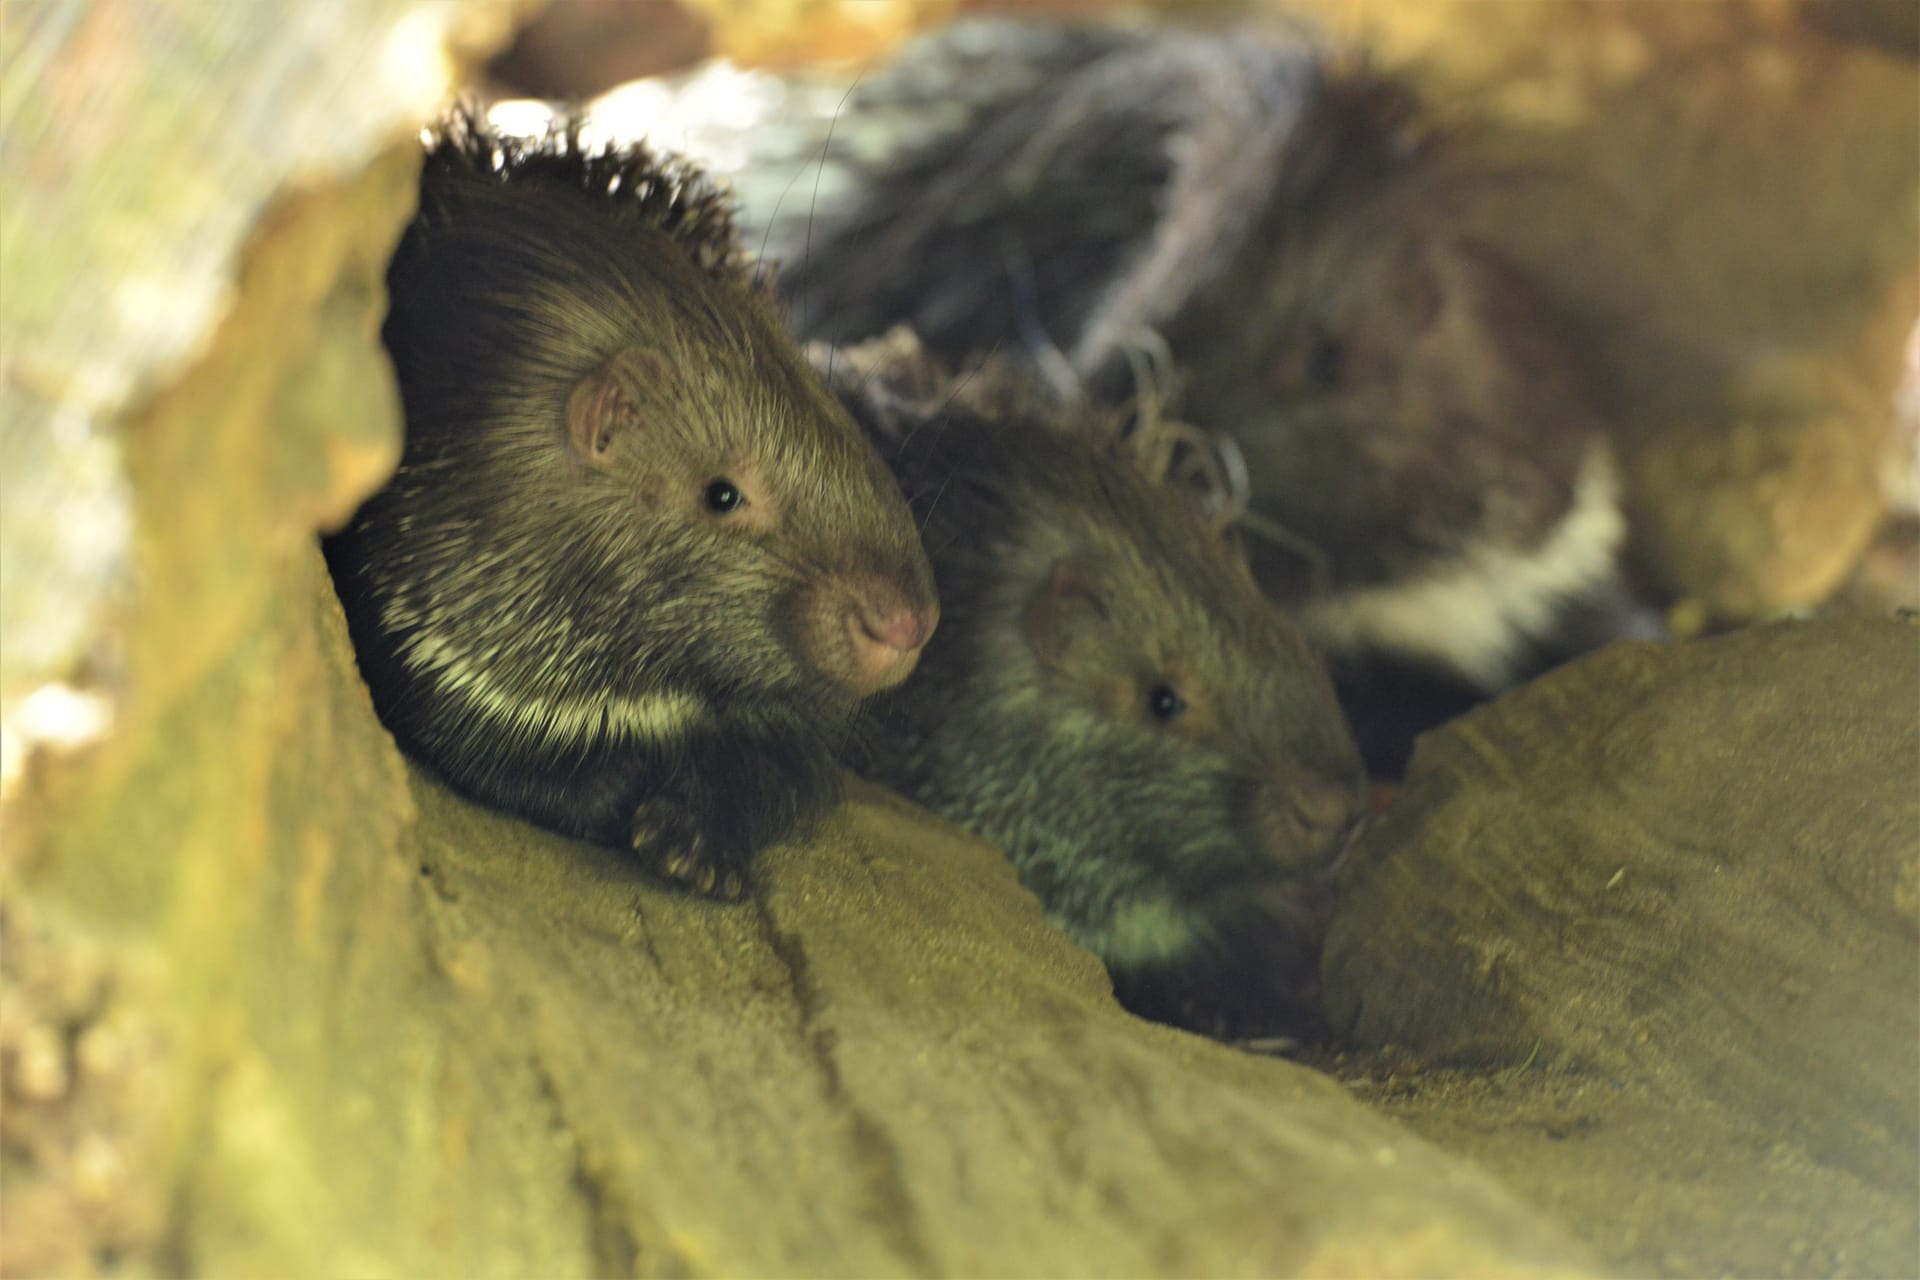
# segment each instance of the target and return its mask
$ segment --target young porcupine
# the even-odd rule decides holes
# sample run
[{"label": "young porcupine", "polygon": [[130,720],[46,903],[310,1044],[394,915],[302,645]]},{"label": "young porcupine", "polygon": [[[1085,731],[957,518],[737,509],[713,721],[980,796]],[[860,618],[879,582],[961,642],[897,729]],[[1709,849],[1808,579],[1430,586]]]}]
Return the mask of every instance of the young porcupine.
[{"label": "young porcupine", "polygon": [[391,309],[382,335],[398,372],[406,420],[406,453],[394,477],[325,548],[376,709],[404,748],[474,798],[564,833],[635,850],[655,872],[705,893],[739,896],[751,855],[821,812],[839,791],[834,753],[863,698],[906,677],[938,616],[928,566],[894,479],[785,333],[773,306],[741,267],[727,208],[697,173],[638,148],[596,149],[565,119],[535,139],[506,135],[461,111],[429,135],[419,210],[388,271]]},{"label": "young porcupine", "polygon": [[[892,70],[861,82],[836,117],[835,147],[860,155],[772,224],[771,245],[803,337],[855,342],[905,322],[948,361],[996,348],[1024,353],[1062,392],[1112,400],[1131,394],[1141,351],[1167,355],[1182,374],[1170,410],[1237,443],[1251,488],[1242,528],[1257,577],[1335,661],[1371,759],[1395,772],[1421,719],[1403,703],[1413,690],[1435,700],[1435,718],[1613,636],[1658,630],[1621,588],[1616,559],[1624,530],[1597,382],[1565,314],[1467,227],[1501,173],[1469,139],[1428,126],[1411,92],[1385,77],[1337,65],[1324,48],[1291,32],[1249,27],[1223,35],[985,20],[960,24],[910,46]],[[877,147],[894,116],[909,136]]]},{"label": "young porcupine", "polygon": [[882,725],[872,767],[879,779],[1001,847],[1057,925],[1106,961],[1122,1002],[1141,1014],[1218,1035],[1266,1034],[1309,1026],[1331,867],[1363,809],[1362,769],[1322,666],[1188,494],[1154,481],[1119,434],[1119,414],[1060,413],[1019,380],[988,368],[950,382],[905,331],[832,357],[835,386],[888,455],[920,518],[943,604],[943,621],[912,680],[872,706]]}]

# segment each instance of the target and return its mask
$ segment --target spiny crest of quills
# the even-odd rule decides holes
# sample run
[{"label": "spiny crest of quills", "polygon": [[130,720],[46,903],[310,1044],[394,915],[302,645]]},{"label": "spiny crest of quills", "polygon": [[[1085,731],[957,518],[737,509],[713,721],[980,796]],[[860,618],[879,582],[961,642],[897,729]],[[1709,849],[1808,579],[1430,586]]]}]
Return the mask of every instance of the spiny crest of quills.
[{"label": "spiny crest of quills", "polygon": [[1246,469],[1233,442],[1199,427],[1164,415],[1158,398],[1146,398],[1136,402],[1115,430],[1126,453],[1153,484],[1177,490],[1193,498],[1211,523],[1224,530],[1246,514],[1250,493]]},{"label": "spiny crest of quills", "polygon": [[654,151],[641,142],[597,143],[585,137],[586,118],[577,112],[558,111],[540,134],[522,135],[495,130],[480,105],[463,101],[421,134],[427,150],[426,172],[492,178],[502,183],[529,177],[577,188],[591,196],[609,199],[608,211],[619,219],[663,231],[681,245],[700,268],[726,284],[749,285],[748,260],[736,228],[732,203],[724,189],[690,161]]},{"label": "spiny crest of quills", "polygon": [[[1078,397],[1070,401],[1055,426],[1075,431],[1131,464],[1151,485],[1175,491],[1195,501],[1209,522],[1222,530],[1232,525],[1247,509],[1251,488],[1237,448],[1230,439],[1168,415],[1164,410],[1177,394],[1180,375],[1145,351],[1134,363],[1134,395],[1110,408]],[[991,367],[986,389],[979,395],[1010,407],[1019,402],[1016,380]]]},{"label": "spiny crest of quills", "polygon": [[1085,404],[1080,415],[1094,433],[1138,469],[1151,484],[1176,491],[1194,500],[1216,529],[1227,529],[1246,512],[1250,496],[1249,478],[1237,446],[1226,437],[1167,415],[1165,408],[1179,393],[1182,375],[1172,367],[1165,343],[1156,336],[1127,352],[1133,373],[1134,393],[1130,399],[1104,411]]},{"label": "spiny crest of quills", "polygon": [[[1227,528],[1244,512],[1247,501],[1246,476],[1230,441],[1166,415],[1162,410],[1171,390],[1144,376],[1133,400],[1110,408],[1078,397],[1058,403],[1043,418],[1050,429],[1077,436],[1094,449],[1111,453],[1136,468],[1149,483],[1189,495],[1216,527]],[[996,355],[978,358],[952,378],[939,360],[923,350],[910,331],[901,326],[876,339],[836,355],[847,362],[846,375],[869,405],[885,417],[894,403],[944,411],[957,407],[991,421],[1010,420],[1034,414],[1037,382],[1016,360]],[[826,357],[827,345],[815,343],[808,348],[817,368]]]}]

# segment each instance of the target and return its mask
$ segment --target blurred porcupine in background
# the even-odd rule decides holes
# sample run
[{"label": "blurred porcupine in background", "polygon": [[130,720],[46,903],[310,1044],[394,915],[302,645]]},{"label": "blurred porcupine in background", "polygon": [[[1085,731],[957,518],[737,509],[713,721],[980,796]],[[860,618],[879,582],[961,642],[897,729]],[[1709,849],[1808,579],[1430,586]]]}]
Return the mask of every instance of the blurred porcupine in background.
[{"label": "blurred porcupine in background", "polygon": [[397,474],[325,548],[378,713],[406,749],[468,795],[554,830],[633,850],[654,870],[700,892],[739,897],[753,852],[798,830],[838,796],[836,756],[861,699],[906,677],[938,616],[926,560],[893,478],[786,334],[770,299],[750,283],[725,203],[695,170],[639,147],[597,148],[564,116],[536,137],[512,137],[459,110],[429,136],[419,210],[388,272],[391,308],[383,333],[402,386],[407,445]]},{"label": "blurred porcupine in background", "polygon": [[1151,423],[1126,431],[1123,413],[1061,410],[1013,368],[988,366],[953,378],[902,329],[854,350],[812,353],[889,458],[921,521],[944,616],[913,678],[871,707],[880,724],[871,768],[876,777],[1002,848],[1055,923],[1106,961],[1123,1004],[1146,1016],[1226,1037],[1298,1031],[1313,1023],[1319,940],[1331,899],[1331,869],[1364,808],[1363,770],[1323,667],[1190,495],[1149,475]]}]

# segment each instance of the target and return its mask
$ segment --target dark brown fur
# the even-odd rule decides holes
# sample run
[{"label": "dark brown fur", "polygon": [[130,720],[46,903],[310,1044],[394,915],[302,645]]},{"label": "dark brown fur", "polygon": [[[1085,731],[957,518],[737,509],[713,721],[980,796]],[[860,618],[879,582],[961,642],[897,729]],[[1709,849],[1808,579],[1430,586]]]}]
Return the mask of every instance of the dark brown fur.
[{"label": "dark brown fur", "polygon": [[1138,1012],[1216,1034],[1245,1035],[1297,1028],[1310,1014],[1327,872],[1361,808],[1361,768],[1323,668],[1189,497],[1154,482],[1135,460],[1115,414],[1067,414],[1045,407],[1027,382],[995,368],[950,381],[905,332],[835,357],[836,384],[889,455],[921,519],[945,619],[913,679],[873,705],[882,726],[872,768],[879,778],[1003,848],[1056,923],[1107,961],[1122,1000]]},{"label": "dark brown fur", "polygon": [[326,548],[376,707],[403,746],[472,797],[565,833],[636,851],[650,868],[702,892],[739,896],[753,852],[800,829],[839,794],[836,758],[862,696],[904,677],[936,616],[928,567],[892,477],[792,345],[768,301],[747,282],[725,205],[696,173],[637,148],[596,151],[565,121],[541,138],[516,140],[462,113],[430,137],[418,214],[390,266],[391,311],[382,334],[400,377],[408,435],[397,475]]}]

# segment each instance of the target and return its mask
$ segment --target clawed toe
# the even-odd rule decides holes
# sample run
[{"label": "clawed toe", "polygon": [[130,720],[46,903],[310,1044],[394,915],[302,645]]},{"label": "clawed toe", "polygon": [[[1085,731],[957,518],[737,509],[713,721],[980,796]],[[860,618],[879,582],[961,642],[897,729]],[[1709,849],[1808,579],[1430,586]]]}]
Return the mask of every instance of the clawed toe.
[{"label": "clawed toe", "polygon": [[686,815],[662,802],[652,802],[635,811],[631,827],[631,845],[656,874],[700,895],[735,901],[744,896],[747,881],[739,869],[726,865],[727,859],[703,836]]}]

